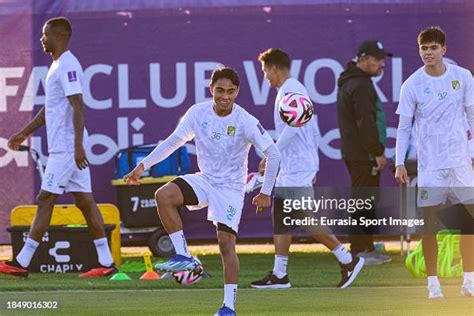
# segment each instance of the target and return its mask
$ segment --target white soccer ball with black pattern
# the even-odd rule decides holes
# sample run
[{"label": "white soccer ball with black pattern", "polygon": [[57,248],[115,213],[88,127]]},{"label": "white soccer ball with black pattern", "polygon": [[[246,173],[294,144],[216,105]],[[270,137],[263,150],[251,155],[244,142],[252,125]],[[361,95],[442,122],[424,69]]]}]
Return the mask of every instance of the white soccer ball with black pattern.
[{"label": "white soccer ball with black pattern", "polygon": [[289,93],[283,97],[279,103],[279,113],[281,118],[284,122],[290,126],[295,127],[300,127],[304,125],[311,120],[314,110],[313,105],[309,97],[300,93]]}]

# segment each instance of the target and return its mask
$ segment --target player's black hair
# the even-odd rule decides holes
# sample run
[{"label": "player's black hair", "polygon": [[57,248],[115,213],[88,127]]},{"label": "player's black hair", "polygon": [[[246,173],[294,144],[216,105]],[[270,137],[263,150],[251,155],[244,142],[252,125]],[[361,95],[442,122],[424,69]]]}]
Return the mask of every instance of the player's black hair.
[{"label": "player's black hair", "polygon": [[223,68],[218,68],[213,71],[211,77],[211,88],[217,81],[218,80],[224,78],[229,79],[235,86],[239,87],[240,85],[240,79],[238,73],[233,69],[229,67],[221,67]]},{"label": "player's black hair", "polygon": [[72,34],[72,29],[70,21],[65,17],[56,17],[46,21],[45,24],[50,25],[50,27],[57,31],[62,35],[67,36],[65,37],[70,38]]},{"label": "player's black hair", "polygon": [[289,56],[286,52],[281,49],[277,48],[269,48],[258,56],[258,60],[266,65],[274,65],[278,68],[283,68],[290,69],[291,63],[290,57]]},{"label": "player's black hair", "polygon": [[421,31],[418,36],[417,39],[419,45],[427,43],[434,42],[439,44],[444,47],[446,43],[446,35],[444,31],[438,26],[431,26]]}]

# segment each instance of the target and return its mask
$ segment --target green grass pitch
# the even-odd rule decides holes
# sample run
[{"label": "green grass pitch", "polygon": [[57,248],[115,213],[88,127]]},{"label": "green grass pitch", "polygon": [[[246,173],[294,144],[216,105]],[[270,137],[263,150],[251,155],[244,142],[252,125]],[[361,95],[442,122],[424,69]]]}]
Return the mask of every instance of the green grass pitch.
[{"label": "green grass pitch", "polygon": [[[249,287],[250,282],[260,277],[273,266],[273,254],[240,254],[241,274],[236,308],[239,315],[474,315],[474,299],[463,297],[459,294],[461,279],[441,279],[445,300],[428,301],[425,280],[412,278],[404,266],[403,258],[393,253],[394,262],[378,266],[366,266],[352,287],[342,290],[335,287],[339,280],[339,272],[337,262],[330,253],[305,253],[291,253],[289,264],[289,274],[293,288],[285,290],[256,290]],[[220,257],[216,255],[200,255],[199,257],[212,277],[203,280],[194,286],[181,286],[171,279],[155,281],[144,281],[138,280],[140,273],[129,273],[133,281],[110,281],[106,279],[79,279],[76,274],[31,274],[27,280],[14,278],[10,276],[0,276],[0,315],[186,315],[212,315],[221,306],[223,294],[223,284]],[[8,301],[58,301],[58,308],[53,310],[8,309]]]}]

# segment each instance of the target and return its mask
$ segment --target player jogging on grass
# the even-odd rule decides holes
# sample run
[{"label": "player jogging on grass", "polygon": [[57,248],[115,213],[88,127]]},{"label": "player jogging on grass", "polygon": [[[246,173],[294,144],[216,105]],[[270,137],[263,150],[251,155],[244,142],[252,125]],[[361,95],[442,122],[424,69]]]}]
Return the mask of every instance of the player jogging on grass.
[{"label": "player jogging on grass", "polygon": [[[283,225],[283,218],[288,215],[283,212],[284,199],[291,198],[314,197],[313,185],[316,181],[316,175],[319,169],[318,145],[319,131],[316,115],[302,127],[292,127],[285,124],[281,119],[279,113],[279,106],[280,100],[290,93],[300,93],[308,97],[307,89],[298,81],[290,76],[290,68],[291,62],[287,53],[280,49],[271,48],[259,55],[265,77],[269,81],[270,86],[279,89],[275,102],[274,111],[274,120],[277,139],[276,145],[281,154],[281,164],[275,186],[274,201],[272,209],[274,234],[275,257],[273,270],[262,278],[251,283],[252,288],[265,289],[287,288],[291,287],[287,271],[289,252],[292,239],[291,227]],[[364,265],[364,259],[352,256],[327,227],[320,227],[309,231],[312,237],[326,246],[336,256],[341,268],[341,280],[337,287],[344,288],[352,284]],[[259,168],[263,173],[265,169],[265,160],[261,161]]]}]

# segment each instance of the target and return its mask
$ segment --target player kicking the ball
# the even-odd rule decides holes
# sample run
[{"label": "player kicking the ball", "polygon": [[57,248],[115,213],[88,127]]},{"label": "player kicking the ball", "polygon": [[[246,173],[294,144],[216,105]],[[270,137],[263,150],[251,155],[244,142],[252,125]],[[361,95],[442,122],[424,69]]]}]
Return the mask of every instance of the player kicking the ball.
[{"label": "player kicking the ball", "polygon": [[429,298],[442,298],[443,296],[437,274],[437,261],[438,247],[435,233],[441,207],[449,197],[452,203],[462,203],[469,212],[467,220],[462,220],[468,226],[461,228],[460,250],[463,262],[464,277],[461,293],[466,296],[474,296],[473,272],[474,266],[474,254],[473,231],[473,218],[474,178],[468,146],[468,136],[464,123],[467,117],[471,136],[474,129],[474,96],[473,79],[469,70],[442,61],[446,51],[446,34],[438,27],[429,27],[418,34],[419,53],[424,65],[409,77],[402,85],[399,104],[396,113],[400,115],[396,144],[396,180],[400,183],[407,183],[407,171],[404,165],[404,158],[407,151],[413,120],[416,127],[418,167],[418,206],[422,208],[430,231],[424,231],[422,238],[422,245],[428,279]]},{"label": "player kicking the ball", "polygon": [[[276,145],[281,154],[281,165],[275,187],[274,200],[272,211],[273,219],[275,255],[273,270],[261,279],[251,283],[252,287],[260,289],[271,288],[287,288],[291,287],[287,272],[289,252],[292,239],[291,228],[282,224],[285,215],[283,208],[285,198],[298,199],[302,197],[314,197],[313,185],[316,181],[316,174],[319,169],[318,144],[319,132],[316,114],[308,123],[300,127],[292,127],[287,125],[281,120],[279,112],[279,102],[289,93],[300,93],[306,96],[308,95],[306,88],[298,81],[290,76],[290,66],[291,62],[288,54],[280,49],[271,48],[259,55],[259,60],[262,65],[262,69],[271,86],[279,90],[275,101],[274,118],[277,140]],[[337,287],[344,288],[352,284],[364,265],[364,259],[352,256],[327,227],[312,228],[309,232],[315,240],[319,241],[332,251],[338,260],[341,268],[341,280]],[[265,158],[259,165],[260,172],[265,170]],[[290,212],[293,214],[302,212]]]},{"label": "player kicking the ball", "polygon": [[271,138],[257,120],[240,106],[234,103],[239,91],[240,80],[237,73],[232,68],[219,68],[212,73],[210,89],[213,100],[191,106],[179,123],[176,129],[166,140],[161,143],[129,174],[123,178],[128,184],[137,185],[144,170],[160,162],[188,141],[194,139],[196,146],[197,160],[200,172],[179,177],[159,189],[155,194],[159,216],[172,241],[176,254],[168,262],[155,266],[157,270],[175,272],[194,269],[198,264],[189,251],[183,231],[183,225],[177,208],[184,205],[193,210],[208,207],[208,220],[212,221],[217,228],[217,236],[224,272],[224,298],[223,305],[216,315],[235,315],[235,303],[239,270],[239,263],[235,247],[237,234],[244,202],[244,188],[247,171],[247,163],[249,148],[253,145],[263,152],[268,161],[263,185],[259,194],[254,197],[252,202],[257,208],[257,212],[261,212],[272,203],[270,196],[276,177],[281,156]]}]

